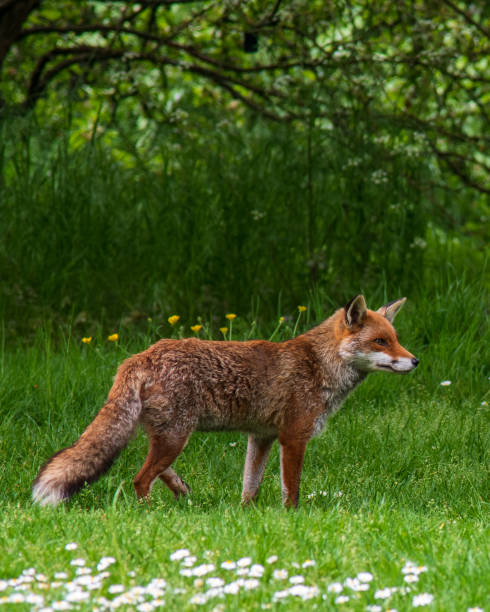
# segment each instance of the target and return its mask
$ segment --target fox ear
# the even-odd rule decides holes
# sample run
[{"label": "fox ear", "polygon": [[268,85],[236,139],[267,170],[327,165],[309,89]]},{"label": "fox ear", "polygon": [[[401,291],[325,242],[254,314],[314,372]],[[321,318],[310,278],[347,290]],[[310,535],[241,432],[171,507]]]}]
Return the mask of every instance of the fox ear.
[{"label": "fox ear", "polygon": [[348,327],[353,327],[353,326],[361,323],[365,317],[367,312],[367,307],[365,299],[363,295],[356,295],[345,307],[345,320]]},{"label": "fox ear", "polygon": [[391,302],[379,308],[377,312],[389,320],[390,323],[392,323],[395,317],[406,301],[407,297],[404,297],[397,300]]}]

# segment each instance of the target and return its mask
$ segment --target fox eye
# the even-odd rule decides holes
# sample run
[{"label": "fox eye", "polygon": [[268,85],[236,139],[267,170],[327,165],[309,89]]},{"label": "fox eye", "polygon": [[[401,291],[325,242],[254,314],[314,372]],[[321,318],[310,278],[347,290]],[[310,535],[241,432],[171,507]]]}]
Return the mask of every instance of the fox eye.
[{"label": "fox eye", "polygon": [[381,338],[377,338],[373,341],[377,344],[381,346],[387,346],[387,342],[383,339]]}]

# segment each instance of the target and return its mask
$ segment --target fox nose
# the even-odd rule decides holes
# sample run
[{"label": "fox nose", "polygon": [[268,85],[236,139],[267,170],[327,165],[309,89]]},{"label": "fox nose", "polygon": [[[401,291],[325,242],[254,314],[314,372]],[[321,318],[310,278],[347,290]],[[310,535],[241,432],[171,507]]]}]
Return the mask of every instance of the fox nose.
[{"label": "fox nose", "polygon": [[418,365],[419,361],[417,358],[413,357],[411,361],[412,361],[413,366],[416,367]]}]

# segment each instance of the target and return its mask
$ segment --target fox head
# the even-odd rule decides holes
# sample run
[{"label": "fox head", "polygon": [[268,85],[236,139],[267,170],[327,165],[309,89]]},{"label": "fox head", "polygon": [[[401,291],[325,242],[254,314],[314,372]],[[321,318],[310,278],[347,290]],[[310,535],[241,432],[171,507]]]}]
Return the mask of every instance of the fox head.
[{"label": "fox head", "polygon": [[402,298],[389,303],[375,311],[368,310],[365,299],[362,295],[358,295],[349,302],[344,308],[342,325],[342,335],[339,353],[343,360],[363,372],[382,370],[398,373],[407,373],[413,370],[420,361],[405,349],[399,342],[397,334],[392,324],[394,318],[405,302],[407,298]]}]

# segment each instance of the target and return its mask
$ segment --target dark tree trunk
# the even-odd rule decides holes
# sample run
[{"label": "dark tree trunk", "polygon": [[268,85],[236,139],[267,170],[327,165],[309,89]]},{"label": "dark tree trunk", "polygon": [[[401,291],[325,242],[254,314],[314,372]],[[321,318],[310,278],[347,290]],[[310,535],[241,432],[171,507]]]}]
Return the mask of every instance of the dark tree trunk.
[{"label": "dark tree trunk", "polygon": [[0,0],[0,71],[4,60],[11,46],[15,41],[31,11],[40,6],[40,0]]}]

